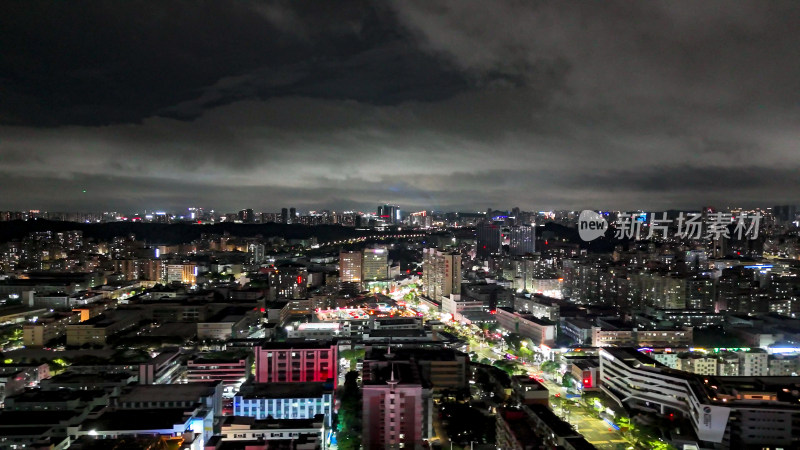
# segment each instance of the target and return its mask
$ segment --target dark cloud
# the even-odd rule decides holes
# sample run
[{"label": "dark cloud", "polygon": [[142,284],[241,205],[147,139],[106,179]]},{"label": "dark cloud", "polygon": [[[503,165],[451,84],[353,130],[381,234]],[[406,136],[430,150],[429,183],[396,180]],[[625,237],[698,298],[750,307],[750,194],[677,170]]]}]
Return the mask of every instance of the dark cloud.
[{"label": "dark cloud", "polygon": [[229,210],[247,206],[268,210],[291,204],[301,208],[371,208],[379,202],[397,202],[408,208],[453,209],[516,205],[526,208],[697,208],[699,204],[744,205],[799,202],[794,174],[800,167],[800,7],[794,2],[596,2],[446,0],[379,2],[184,1],[4,2],[0,8],[0,165],[2,208],[95,209],[183,208],[191,204]]}]

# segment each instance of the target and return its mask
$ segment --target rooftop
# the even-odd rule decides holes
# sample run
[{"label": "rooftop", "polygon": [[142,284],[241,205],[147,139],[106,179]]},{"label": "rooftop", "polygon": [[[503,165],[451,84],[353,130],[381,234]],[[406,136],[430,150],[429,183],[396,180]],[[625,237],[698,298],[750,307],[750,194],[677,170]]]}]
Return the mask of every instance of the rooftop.
[{"label": "rooftop", "polygon": [[277,342],[263,341],[257,346],[263,349],[279,349],[290,350],[295,349],[299,350],[320,349],[329,349],[336,346],[334,344],[328,341],[309,340],[301,339],[286,339],[286,342]]},{"label": "rooftop", "polygon": [[572,427],[570,424],[560,419],[549,407],[538,404],[533,404],[531,405],[526,405],[525,408],[530,410],[534,414],[541,420],[551,428],[556,435],[561,437],[580,436]]},{"label": "rooftop", "polygon": [[326,394],[333,394],[332,384],[325,382],[285,383],[261,383],[245,382],[241,387],[236,396],[246,398],[319,398]]},{"label": "rooftop", "polygon": [[67,422],[78,415],[78,412],[72,411],[5,411],[0,413],[0,423],[5,426],[16,425],[24,426],[39,425],[55,425]]},{"label": "rooftop", "polygon": [[112,431],[115,430],[151,430],[172,429],[174,425],[185,424],[191,416],[190,412],[183,408],[169,408],[167,409],[133,410],[124,410],[106,411],[98,419],[87,419],[82,424],[82,430]]},{"label": "rooftop", "polygon": [[123,391],[119,397],[119,403],[138,402],[155,402],[195,400],[204,397],[210,396],[214,394],[216,387],[221,381],[181,384],[137,385],[128,387]]}]

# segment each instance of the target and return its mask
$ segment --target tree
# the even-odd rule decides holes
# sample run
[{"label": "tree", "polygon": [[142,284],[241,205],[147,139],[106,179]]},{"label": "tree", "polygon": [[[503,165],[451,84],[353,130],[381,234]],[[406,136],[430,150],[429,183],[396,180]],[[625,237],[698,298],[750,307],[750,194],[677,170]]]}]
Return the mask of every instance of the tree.
[{"label": "tree", "polygon": [[521,343],[523,339],[521,335],[515,333],[511,333],[503,337],[507,345],[511,348],[516,350],[522,347]]},{"label": "tree", "polygon": [[457,401],[449,401],[444,403],[441,409],[443,415],[447,420],[445,427],[450,439],[460,444],[475,441],[479,443],[488,442],[494,442],[495,438],[495,429],[494,422],[482,413],[479,409],[471,407],[468,403],[464,403]]},{"label": "tree", "polygon": [[365,355],[365,349],[348,349],[340,352],[338,357],[348,360],[350,364],[349,368],[352,371],[356,370],[357,362],[364,359]]},{"label": "tree", "polygon": [[571,388],[573,387],[572,378],[570,375],[564,375],[562,378],[562,386],[566,388]]},{"label": "tree", "polygon": [[554,373],[560,368],[559,364],[558,364],[553,361],[549,361],[549,360],[542,363],[541,362],[540,368],[543,372],[550,373]]},{"label": "tree", "polygon": [[511,360],[496,360],[492,365],[499,368],[504,371],[510,375],[515,375],[524,373],[524,369],[517,361]]},{"label": "tree", "polygon": [[346,374],[343,392],[337,418],[337,436],[338,448],[349,450],[358,450],[361,443],[360,433],[361,425],[361,397],[357,382],[358,372],[351,371]]}]

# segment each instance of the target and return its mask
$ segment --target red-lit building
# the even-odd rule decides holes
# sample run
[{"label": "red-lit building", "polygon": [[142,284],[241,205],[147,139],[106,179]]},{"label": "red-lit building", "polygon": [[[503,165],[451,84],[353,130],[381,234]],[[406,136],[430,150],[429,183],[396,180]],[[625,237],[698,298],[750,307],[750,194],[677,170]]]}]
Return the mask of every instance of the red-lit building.
[{"label": "red-lit building", "polygon": [[598,389],[597,382],[597,377],[599,366],[597,362],[589,359],[579,360],[573,362],[572,365],[571,375],[577,382],[582,390],[593,390]]},{"label": "red-lit building", "polygon": [[255,379],[257,383],[280,382],[323,382],[330,378],[336,379],[338,357],[336,344],[325,342],[312,342],[287,340],[286,342],[265,342],[255,347],[255,356],[256,372]]}]

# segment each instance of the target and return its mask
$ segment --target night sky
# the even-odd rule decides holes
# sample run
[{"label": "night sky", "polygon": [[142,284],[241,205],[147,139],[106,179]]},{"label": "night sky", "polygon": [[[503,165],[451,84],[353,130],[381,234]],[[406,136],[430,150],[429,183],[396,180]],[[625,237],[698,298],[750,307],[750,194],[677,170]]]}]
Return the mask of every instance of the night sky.
[{"label": "night sky", "polygon": [[0,2],[0,209],[105,210],[180,209],[195,205],[229,212],[248,207],[267,212],[283,207],[374,210],[377,203],[395,202],[406,210],[485,210],[488,206],[534,210],[584,208],[604,209],[750,206],[800,202],[800,1],[559,1],[439,0],[354,2],[340,1],[23,1]]}]

